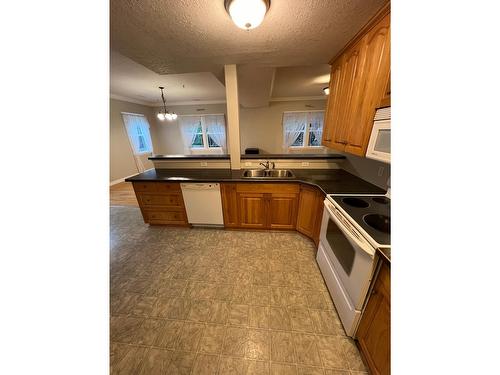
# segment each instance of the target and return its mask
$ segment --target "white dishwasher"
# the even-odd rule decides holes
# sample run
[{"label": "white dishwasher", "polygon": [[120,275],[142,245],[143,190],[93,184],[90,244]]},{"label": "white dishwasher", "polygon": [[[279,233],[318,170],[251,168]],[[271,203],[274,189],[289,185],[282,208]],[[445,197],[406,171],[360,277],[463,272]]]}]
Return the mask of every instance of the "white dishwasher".
[{"label": "white dishwasher", "polygon": [[223,218],[221,196],[219,183],[181,183],[181,188],[187,215],[189,223],[194,225],[213,226],[223,226]]}]

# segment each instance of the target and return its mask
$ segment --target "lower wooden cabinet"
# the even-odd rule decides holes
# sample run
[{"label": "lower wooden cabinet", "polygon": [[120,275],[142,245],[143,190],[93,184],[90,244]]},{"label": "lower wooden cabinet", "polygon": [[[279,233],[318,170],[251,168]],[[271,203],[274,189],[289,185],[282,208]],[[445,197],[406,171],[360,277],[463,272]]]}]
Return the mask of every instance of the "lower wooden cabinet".
[{"label": "lower wooden cabinet", "polygon": [[317,246],[319,239],[319,234],[323,210],[324,194],[316,187],[301,184],[279,183],[221,183],[221,194],[225,227],[234,228],[291,230],[295,229],[314,240]]},{"label": "lower wooden cabinet", "polygon": [[239,226],[242,228],[246,228],[263,229],[268,227],[267,222],[268,211],[267,207],[268,203],[268,198],[262,193],[238,193],[237,197],[239,216]]},{"label": "lower wooden cabinet", "polygon": [[302,185],[300,188],[300,193],[298,209],[298,213],[296,227],[297,231],[313,239],[318,246],[319,241],[319,235],[323,211],[323,207],[324,194],[319,189],[310,186]]},{"label": "lower wooden cabinet", "polygon": [[370,369],[372,374],[381,375],[390,374],[390,267],[384,262],[375,283],[373,290],[362,318],[356,335],[360,349]]},{"label": "lower wooden cabinet", "polygon": [[[227,228],[268,229],[285,230],[296,230],[313,239],[318,245],[322,214],[324,194],[316,187],[293,183],[268,183],[253,182],[249,183],[220,183],[224,225]],[[186,214],[180,183],[154,182],[134,182],[133,186],[145,222],[151,224],[180,225],[189,225]]]},{"label": "lower wooden cabinet", "polygon": [[265,229],[276,229],[293,230],[296,226],[297,211],[299,194],[299,184],[261,183],[239,183],[235,184],[227,183],[223,183],[221,190],[224,221],[225,227],[234,228]]},{"label": "lower wooden cabinet", "polygon": [[268,226],[272,229],[295,229],[297,216],[298,198],[298,193],[272,193],[268,199]]},{"label": "lower wooden cabinet", "polygon": [[238,204],[236,188],[236,183],[221,183],[220,185],[223,214],[224,224],[225,228],[235,228],[239,226],[238,208]]},{"label": "lower wooden cabinet", "polygon": [[144,217],[147,222],[151,224],[168,224],[183,225],[187,224],[186,217],[183,211],[161,210],[144,210]]},{"label": "lower wooden cabinet", "polygon": [[147,182],[134,182],[133,187],[145,222],[151,224],[184,225],[188,225],[181,188],[179,183]]}]

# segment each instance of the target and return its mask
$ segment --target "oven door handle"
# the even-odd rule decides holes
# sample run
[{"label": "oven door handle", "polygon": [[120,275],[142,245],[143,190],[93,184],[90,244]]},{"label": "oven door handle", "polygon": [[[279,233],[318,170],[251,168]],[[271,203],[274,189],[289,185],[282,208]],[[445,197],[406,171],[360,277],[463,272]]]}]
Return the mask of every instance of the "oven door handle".
[{"label": "oven door handle", "polygon": [[350,241],[352,241],[365,252],[373,258],[375,254],[375,249],[361,236],[362,240],[352,235],[332,210],[329,202],[325,201],[324,205],[327,210],[330,217],[335,223],[347,238]]}]

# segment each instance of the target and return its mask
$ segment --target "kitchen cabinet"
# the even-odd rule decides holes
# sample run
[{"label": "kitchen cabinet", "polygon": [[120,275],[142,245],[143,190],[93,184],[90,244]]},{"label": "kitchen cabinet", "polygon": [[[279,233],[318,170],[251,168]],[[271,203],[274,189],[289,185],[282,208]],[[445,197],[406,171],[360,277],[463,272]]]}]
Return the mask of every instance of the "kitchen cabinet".
[{"label": "kitchen cabinet", "polygon": [[147,182],[134,182],[133,187],[145,223],[154,224],[181,225],[188,225],[182,193],[179,183]]},{"label": "kitchen cabinet", "polygon": [[390,374],[390,269],[385,260],[382,264],[364,313],[361,319],[357,334],[358,345],[372,373],[378,375]]},{"label": "kitchen cabinet", "polygon": [[365,156],[376,108],[380,107],[382,102],[390,101],[390,7],[386,6],[347,46],[340,55],[331,62],[332,66],[330,84],[330,90],[325,117],[322,144],[328,147],[360,156]]},{"label": "kitchen cabinet", "polygon": [[391,84],[390,73],[388,78],[384,95],[381,100],[379,106],[380,108],[387,107],[391,106]]},{"label": "kitchen cabinet", "polygon": [[359,75],[360,69],[360,58],[362,43],[359,42],[339,58],[337,62],[332,66],[332,70],[330,86],[330,94],[328,102],[325,120],[325,126],[323,144],[332,148],[344,150],[348,137],[352,120],[353,112],[351,108],[355,106],[357,97],[354,97],[355,92],[358,96],[359,91],[357,87],[360,83]]},{"label": "kitchen cabinet", "polygon": [[266,195],[262,193],[239,193],[237,197],[238,201],[239,223],[241,228],[249,228],[262,229],[267,227],[267,221],[268,211],[266,207],[268,203]]},{"label": "kitchen cabinet", "polygon": [[270,229],[295,229],[297,216],[298,196],[296,193],[283,194],[281,193],[274,193],[270,195],[268,202],[268,221],[269,219],[268,225]]},{"label": "kitchen cabinet", "polygon": [[238,214],[238,205],[236,189],[236,184],[228,183],[220,183],[222,205],[224,222],[224,227],[231,228],[238,227],[238,221],[239,223]]},{"label": "kitchen cabinet", "polygon": [[300,192],[298,208],[297,222],[296,227],[297,231],[313,239],[317,246],[319,242],[319,235],[323,210],[323,206],[324,194],[317,188],[305,185],[300,186]]},{"label": "kitchen cabinet", "polygon": [[[323,208],[324,195],[317,187],[296,183],[262,183],[258,182],[240,183],[229,183],[220,183],[221,200],[225,228],[296,230],[311,238],[318,245]],[[151,224],[178,225],[189,226],[185,209],[182,192],[179,183],[156,182],[134,182],[133,187],[145,222]]]},{"label": "kitchen cabinet", "polygon": [[[223,191],[223,204],[232,205],[233,207],[224,208],[224,212],[227,212],[227,217],[238,217],[238,223],[229,225],[233,227],[259,229],[295,229],[296,223],[299,192],[299,188],[298,184],[281,184],[271,183],[267,184],[259,183],[238,183],[236,186],[235,199],[232,191],[228,191],[226,186]],[[225,218],[225,223],[231,220]]]}]

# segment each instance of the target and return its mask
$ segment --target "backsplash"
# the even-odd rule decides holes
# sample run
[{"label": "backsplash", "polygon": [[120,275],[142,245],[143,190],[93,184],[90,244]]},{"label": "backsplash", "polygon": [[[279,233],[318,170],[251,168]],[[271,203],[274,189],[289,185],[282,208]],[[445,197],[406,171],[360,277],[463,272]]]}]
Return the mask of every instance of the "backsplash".
[{"label": "backsplash", "polygon": [[391,165],[386,163],[363,157],[359,157],[348,153],[341,153],[346,156],[346,158],[341,165],[342,169],[343,169],[381,188],[386,189],[388,188],[388,181],[390,181],[390,169]]}]

